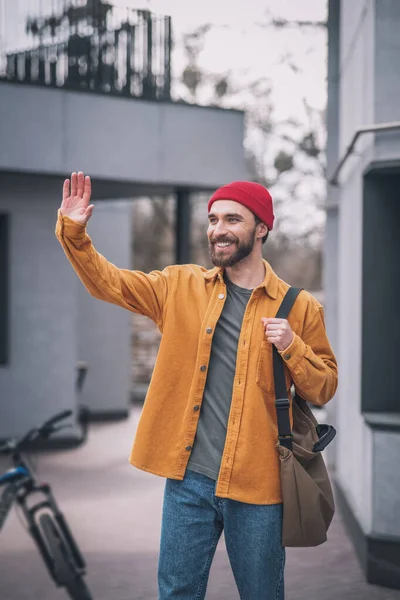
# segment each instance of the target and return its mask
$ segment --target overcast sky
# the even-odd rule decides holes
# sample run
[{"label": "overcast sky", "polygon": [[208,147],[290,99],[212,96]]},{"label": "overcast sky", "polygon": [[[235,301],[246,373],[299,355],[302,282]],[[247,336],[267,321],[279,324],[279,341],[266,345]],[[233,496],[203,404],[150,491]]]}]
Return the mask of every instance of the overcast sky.
[{"label": "overcast sky", "polygon": [[[121,6],[144,7],[161,14],[171,15],[174,35],[177,45],[173,62],[174,73],[180,72],[185,62],[179,43],[183,33],[190,31],[204,23],[212,23],[218,26],[207,37],[207,43],[200,57],[200,65],[208,71],[224,73],[233,68],[237,71],[250,69],[254,76],[271,78],[278,119],[291,116],[304,117],[303,96],[315,108],[324,108],[326,101],[326,31],[319,29],[305,29],[287,28],[283,30],[263,28],[258,25],[268,21],[268,13],[274,17],[292,20],[307,20],[324,21],[327,15],[327,3],[323,0],[131,0],[116,0]],[[291,54],[294,64],[302,70],[296,74],[290,67],[281,64],[281,58],[287,54]]]},{"label": "overcast sky", "polygon": [[[275,122],[294,118],[303,123],[306,130],[308,121],[304,100],[311,106],[323,110],[326,104],[327,46],[327,33],[325,28],[310,28],[288,27],[281,29],[260,26],[270,21],[271,17],[292,20],[327,21],[327,2],[323,0],[198,0],[130,0],[129,6],[147,9],[157,13],[171,16],[175,45],[173,56],[173,74],[179,75],[188,61],[182,50],[182,36],[205,23],[211,23],[216,26],[207,34],[205,47],[199,58],[199,64],[202,69],[214,73],[226,74],[232,71],[235,79],[243,75],[243,81],[264,77],[270,80],[272,89],[272,101],[275,107],[273,117]],[[315,203],[321,202],[325,193],[325,180],[320,176],[301,178],[296,195],[303,200],[299,203],[285,203],[281,209],[289,211],[290,219],[286,221],[288,229],[295,233],[307,228],[310,222],[322,223],[326,215],[317,209]],[[272,138],[269,145],[272,155],[276,149]],[[127,6],[127,0],[115,0],[122,6]],[[274,189],[275,195],[280,192]]]}]

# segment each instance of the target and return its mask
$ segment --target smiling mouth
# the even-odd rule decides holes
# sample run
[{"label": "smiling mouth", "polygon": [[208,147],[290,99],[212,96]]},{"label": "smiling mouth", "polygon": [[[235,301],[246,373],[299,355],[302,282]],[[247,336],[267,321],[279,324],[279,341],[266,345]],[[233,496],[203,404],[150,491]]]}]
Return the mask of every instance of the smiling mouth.
[{"label": "smiling mouth", "polygon": [[222,249],[228,248],[234,244],[234,242],[215,242],[214,244],[217,248]]}]

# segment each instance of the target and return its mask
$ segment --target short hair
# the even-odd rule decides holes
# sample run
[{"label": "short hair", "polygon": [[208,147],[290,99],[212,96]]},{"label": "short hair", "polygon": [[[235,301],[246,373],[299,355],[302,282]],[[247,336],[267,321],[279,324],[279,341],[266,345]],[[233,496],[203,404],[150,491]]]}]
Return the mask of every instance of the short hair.
[{"label": "short hair", "polygon": [[[263,222],[258,216],[253,213],[255,218],[256,226],[261,223],[263,223]],[[269,233],[269,229],[266,234],[262,239],[262,244],[263,244],[267,241]]]}]

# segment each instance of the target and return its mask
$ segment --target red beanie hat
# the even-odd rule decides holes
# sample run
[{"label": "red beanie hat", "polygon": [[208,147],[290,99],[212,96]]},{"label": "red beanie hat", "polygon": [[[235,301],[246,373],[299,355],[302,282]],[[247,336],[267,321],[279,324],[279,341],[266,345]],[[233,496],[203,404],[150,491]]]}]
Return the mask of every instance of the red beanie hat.
[{"label": "red beanie hat", "polygon": [[214,201],[223,199],[236,201],[246,207],[257,216],[260,220],[266,224],[269,230],[272,230],[274,219],[272,197],[265,187],[257,183],[245,181],[238,181],[222,186],[213,194],[208,203],[208,212]]}]

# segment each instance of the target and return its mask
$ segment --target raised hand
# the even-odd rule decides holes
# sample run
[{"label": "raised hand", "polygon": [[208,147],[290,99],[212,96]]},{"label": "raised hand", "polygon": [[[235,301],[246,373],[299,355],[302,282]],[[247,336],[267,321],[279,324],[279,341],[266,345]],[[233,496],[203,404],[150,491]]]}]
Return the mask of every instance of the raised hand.
[{"label": "raised hand", "polygon": [[70,179],[65,179],[63,186],[63,197],[60,209],[61,214],[67,216],[71,219],[81,224],[86,225],[92,214],[94,206],[93,204],[89,205],[91,194],[91,181],[89,176],[84,176],[83,172],[73,173],[71,175],[71,190],[70,187]]}]

